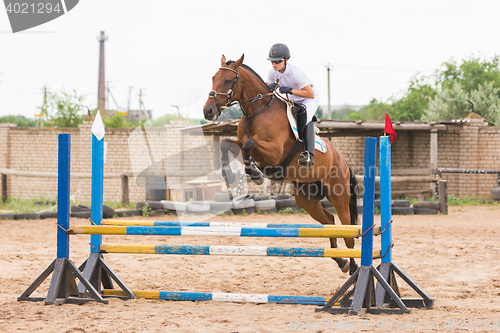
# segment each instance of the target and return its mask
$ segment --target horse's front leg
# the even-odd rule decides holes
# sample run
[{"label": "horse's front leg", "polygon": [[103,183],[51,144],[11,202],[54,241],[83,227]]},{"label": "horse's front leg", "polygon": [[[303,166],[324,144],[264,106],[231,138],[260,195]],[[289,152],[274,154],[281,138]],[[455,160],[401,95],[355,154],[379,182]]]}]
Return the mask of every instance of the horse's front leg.
[{"label": "horse's front leg", "polygon": [[241,144],[237,141],[229,139],[225,139],[220,143],[221,159],[221,169],[222,169],[221,173],[228,187],[235,182],[236,178],[235,174],[233,173],[231,168],[229,164],[229,151],[233,154],[235,158],[238,156],[241,150]]},{"label": "horse's front leg", "polygon": [[257,144],[254,139],[250,138],[244,144],[242,148],[243,150],[243,156],[245,167],[245,171],[248,176],[258,185],[262,184],[264,180],[262,173],[256,169],[253,159],[252,154],[253,150],[256,148]]}]

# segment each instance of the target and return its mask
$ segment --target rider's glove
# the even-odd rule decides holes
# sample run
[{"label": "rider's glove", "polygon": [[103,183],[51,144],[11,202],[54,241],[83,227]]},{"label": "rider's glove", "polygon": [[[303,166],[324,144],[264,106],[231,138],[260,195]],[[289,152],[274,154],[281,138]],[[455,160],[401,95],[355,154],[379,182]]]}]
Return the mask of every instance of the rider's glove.
[{"label": "rider's glove", "polygon": [[270,85],[268,86],[271,92],[272,92],[276,89],[277,85],[277,83],[270,83],[272,84],[268,84]]},{"label": "rider's glove", "polygon": [[280,92],[286,94],[292,94],[292,88],[288,87],[281,86],[280,88]]}]

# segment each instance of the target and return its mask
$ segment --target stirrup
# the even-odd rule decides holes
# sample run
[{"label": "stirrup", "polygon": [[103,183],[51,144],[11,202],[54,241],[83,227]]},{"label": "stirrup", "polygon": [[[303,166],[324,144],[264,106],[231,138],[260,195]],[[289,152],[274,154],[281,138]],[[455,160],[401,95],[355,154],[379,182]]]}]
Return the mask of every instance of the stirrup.
[{"label": "stirrup", "polygon": [[298,164],[301,165],[305,166],[308,168],[309,168],[314,164],[313,155],[311,154],[307,151],[303,151],[299,156],[298,160]]}]

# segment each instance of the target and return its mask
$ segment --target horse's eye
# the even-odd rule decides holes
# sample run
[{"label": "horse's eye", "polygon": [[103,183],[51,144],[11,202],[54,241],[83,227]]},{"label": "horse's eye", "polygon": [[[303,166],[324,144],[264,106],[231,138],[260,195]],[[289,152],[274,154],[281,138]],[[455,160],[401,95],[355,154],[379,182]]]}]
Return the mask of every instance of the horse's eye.
[{"label": "horse's eye", "polygon": [[230,79],[226,79],[225,82],[227,84],[231,83],[231,80]]}]

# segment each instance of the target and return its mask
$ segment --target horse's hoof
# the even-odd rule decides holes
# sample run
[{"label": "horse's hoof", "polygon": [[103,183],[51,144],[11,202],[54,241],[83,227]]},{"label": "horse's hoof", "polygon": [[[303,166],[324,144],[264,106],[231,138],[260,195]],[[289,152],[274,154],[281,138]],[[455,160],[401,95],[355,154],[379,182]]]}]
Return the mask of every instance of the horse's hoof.
[{"label": "horse's hoof", "polygon": [[257,180],[254,180],[255,184],[258,185],[262,185],[264,181],[264,179],[262,175],[261,174]]},{"label": "horse's hoof", "polygon": [[332,258],[332,260],[336,261],[339,267],[343,273],[347,273],[349,270],[349,261],[341,258]]},{"label": "horse's hoof", "polygon": [[359,269],[359,265],[358,267],[357,263],[352,264],[354,265],[349,265],[349,273],[351,276]]},{"label": "horse's hoof", "polygon": [[350,270],[350,266],[348,261],[346,259],[346,262],[344,266],[340,267],[342,272],[345,273],[346,273]]},{"label": "horse's hoof", "polygon": [[254,174],[248,174],[247,172],[248,175],[251,179],[256,185],[261,185],[264,181],[264,179],[262,173],[258,172],[257,174],[253,173]]},{"label": "horse's hoof", "polygon": [[225,181],[226,185],[228,185],[228,186],[234,183],[236,179],[236,177],[233,173],[229,173],[229,174],[224,171],[222,172],[222,176]]}]

